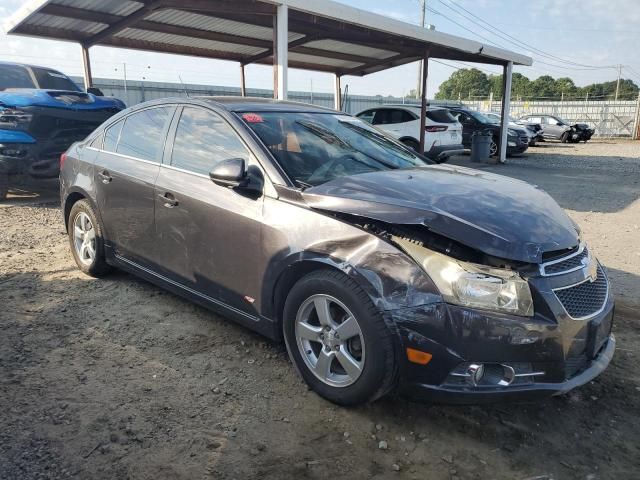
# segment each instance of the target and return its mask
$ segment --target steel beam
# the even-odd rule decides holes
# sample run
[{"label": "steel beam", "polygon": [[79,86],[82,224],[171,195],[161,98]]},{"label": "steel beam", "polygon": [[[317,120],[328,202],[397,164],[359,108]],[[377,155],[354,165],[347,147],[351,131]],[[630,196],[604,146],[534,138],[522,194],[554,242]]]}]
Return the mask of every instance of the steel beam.
[{"label": "steel beam", "polygon": [[341,111],[342,105],[342,101],[341,80],[341,76],[337,74],[335,75],[334,92],[334,109],[337,111]]},{"label": "steel beam", "polygon": [[274,98],[281,100],[287,100],[288,81],[288,6],[285,4],[277,6],[277,10],[275,18],[274,35],[274,54],[273,58],[274,62]]},{"label": "steel beam", "polygon": [[88,48],[83,45],[80,45],[81,49],[83,64],[83,75],[85,91],[89,89],[93,84],[92,74],[91,69],[90,56]]},{"label": "steel beam", "polygon": [[510,111],[512,80],[513,62],[508,62],[503,69],[503,92],[501,116],[500,143],[499,158],[499,163],[506,163],[507,148]]},{"label": "steel beam", "polygon": [[425,151],[425,137],[426,121],[427,99],[427,88],[428,67],[430,55],[430,52],[427,48],[422,61],[422,67],[421,90],[420,94],[421,98],[420,127],[419,151],[422,155]]}]

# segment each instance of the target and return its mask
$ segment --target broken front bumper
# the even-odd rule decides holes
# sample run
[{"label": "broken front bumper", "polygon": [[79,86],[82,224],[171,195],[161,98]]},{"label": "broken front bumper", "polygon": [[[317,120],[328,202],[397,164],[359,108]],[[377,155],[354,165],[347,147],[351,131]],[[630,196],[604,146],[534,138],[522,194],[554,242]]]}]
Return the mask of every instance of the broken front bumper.
[{"label": "broken front bumper", "polygon": [[[537,313],[534,317],[526,318],[477,310],[441,303],[409,309],[387,312],[398,333],[401,370],[400,391],[414,398],[434,402],[469,404],[513,400],[529,400],[564,393],[590,381],[604,371],[610,362],[615,349],[615,339],[611,332],[614,304],[610,296],[601,312],[587,320],[573,320],[559,315],[555,318]],[[476,384],[469,377],[470,367],[481,365],[488,371],[510,372],[506,383],[494,373],[489,382]],[[409,362],[405,353],[408,347],[433,355],[427,365],[420,365]]]}]

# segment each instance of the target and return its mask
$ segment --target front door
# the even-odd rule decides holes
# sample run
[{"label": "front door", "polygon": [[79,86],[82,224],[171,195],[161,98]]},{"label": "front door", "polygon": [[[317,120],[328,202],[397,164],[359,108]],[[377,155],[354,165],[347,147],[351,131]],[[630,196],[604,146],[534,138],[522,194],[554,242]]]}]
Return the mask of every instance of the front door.
[{"label": "front door", "polygon": [[244,312],[255,315],[254,300],[260,298],[261,278],[258,271],[259,259],[262,254],[261,229],[263,198],[261,194],[219,186],[212,182],[208,174],[217,162],[232,158],[244,158],[253,177],[264,179],[256,160],[230,124],[216,113],[203,107],[185,106],[176,113],[169,138],[176,138],[167,150],[155,187],[155,223],[158,255],[156,271],[185,287]]},{"label": "front door", "polygon": [[97,157],[94,170],[97,189],[97,198],[102,217],[107,243],[115,254],[143,265],[151,261],[154,235],[153,223],[155,202],[154,197],[154,184],[159,172],[162,152],[170,117],[175,107],[163,106],[150,108],[135,112],[121,120],[107,129],[101,153]]}]

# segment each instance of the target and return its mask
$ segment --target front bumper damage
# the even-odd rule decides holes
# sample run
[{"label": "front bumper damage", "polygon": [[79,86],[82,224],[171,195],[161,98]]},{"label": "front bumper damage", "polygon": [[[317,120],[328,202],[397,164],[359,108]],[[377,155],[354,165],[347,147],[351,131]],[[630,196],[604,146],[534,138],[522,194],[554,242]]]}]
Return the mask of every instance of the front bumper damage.
[{"label": "front bumper damage", "polygon": [[[433,402],[468,404],[502,401],[525,401],[565,393],[592,380],[606,369],[615,353],[615,338],[611,332],[614,309],[613,298],[608,294],[602,310],[587,319],[573,320],[565,311],[551,290],[546,292],[545,278],[532,283],[537,307],[535,316],[527,318],[495,313],[442,303],[385,312],[396,326],[400,354],[401,378],[400,391],[412,398]],[[467,369],[471,365],[482,365],[489,370],[511,371],[512,376],[509,384],[499,384],[500,374],[487,384],[474,384],[468,377]],[[432,354],[432,360],[426,365],[419,365],[409,362],[403,353],[408,347]]]}]

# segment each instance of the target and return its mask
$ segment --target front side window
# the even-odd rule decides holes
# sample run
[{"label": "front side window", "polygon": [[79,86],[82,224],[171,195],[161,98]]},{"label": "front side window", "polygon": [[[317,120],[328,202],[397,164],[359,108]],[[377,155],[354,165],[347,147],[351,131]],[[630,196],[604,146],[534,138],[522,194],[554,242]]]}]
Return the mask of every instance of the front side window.
[{"label": "front side window", "polygon": [[116,149],[117,153],[149,161],[159,162],[159,157],[164,141],[163,134],[166,122],[169,116],[170,107],[158,107],[143,110],[129,115],[125,120]]},{"label": "front side window", "polygon": [[65,75],[54,70],[35,67],[31,67],[40,89],[45,89],[75,91],[81,91],[74,82]]},{"label": "front side window", "polygon": [[33,81],[27,69],[19,65],[12,65],[6,64],[4,65],[0,65],[0,91],[11,88],[35,88]]},{"label": "front side window", "polygon": [[424,166],[426,163],[412,151],[360,119],[341,114],[321,113],[262,112],[240,114],[247,125],[253,130],[272,153],[276,160],[286,173],[301,187],[319,185],[338,177],[370,172]]},{"label": "front side window", "polygon": [[181,115],[178,125],[171,158],[171,165],[188,171],[207,175],[215,164],[223,160],[234,158],[241,158],[248,160],[249,152],[236,133],[225,120],[213,112],[199,108],[185,107]]}]

